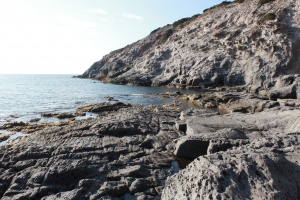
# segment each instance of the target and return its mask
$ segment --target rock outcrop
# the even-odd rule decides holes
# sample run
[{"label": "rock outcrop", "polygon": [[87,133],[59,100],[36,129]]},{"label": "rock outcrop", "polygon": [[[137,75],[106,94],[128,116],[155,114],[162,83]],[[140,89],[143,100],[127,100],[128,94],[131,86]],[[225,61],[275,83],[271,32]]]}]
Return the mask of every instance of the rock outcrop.
[{"label": "rock outcrop", "polygon": [[102,103],[89,105],[78,108],[79,111],[84,112],[92,112],[99,113],[109,111],[116,111],[122,108],[131,107],[131,105],[129,104],[125,104],[121,102],[111,103],[104,102]]},{"label": "rock outcrop", "polygon": [[144,108],[138,106],[133,108],[120,109],[95,118],[75,121],[69,125],[46,128],[19,139],[17,143],[13,142],[1,147],[0,156],[0,196],[1,200],[32,199],[102,199],[120,198],[143,199],[159,199],[166,177],[171,175],[178,171],[174,157],[166,145],[184,134],[175,128],[175,120],[180,114],[178,110],[173,108],[151,107]]},{"label": "rock outcrop", "polygon": [[122,84],[145,85],[160,86],[165,85],[179,87],[233,86],[244,85],[259,93],[265,94],[272,98],[295,98],[299,96],[299,69],[300,61],[299,57],[300,45],[300,2],[295,0],[278,0],[259,5],[257,0],[245,0],[241,3],[233,3],[218,6],[201,14],[188,19],[183,19],[154,31],[149,36],[123,48],[112,52],[104,57],[98,62],[94,63],[81,77],[86,78],[97,78],[106,82]]},{"label": "rock outcrop", "polygon": [[[255,94],[250,94],[238,92],[208,92],[196,95],[195,94],[191,95],[187,94],[177,97],[180,99],[187,100],[187,101],[203,108],[214,109],[214,110],[218,109],[220,112],[225,113],[235,112],[252,113],[259,112],[272,109],[274,110],[279,109],[296,110],[300,110],[300,102],[296,99],[283,99],[271,100],[267,99]],[[184,118],[184,115],[195,114],[193,113],[185,113],[180,117]],[[206,110],[203,115],[210,115]]]},{"label": "rock outcrop", "polygon": [[[279,106],[252,113],[234,112],[222,115],[212,110],[192,108],[181,112],[178,107],[166,106],[126,106],[115,110],[102,112],[98,117],[74,121],[54,126],[43,126],[35,123],[39,128],[34,132],[0,147],[0,196],[1,200],[32,199],[41,199],[45,200],[56,199],[201,199],[299,199],[300,172],[300,128],[299,124],[300,118],[299,100],[280,100]],[[7,124],[6,130],[21,126],[26,126],[25,123]],[[187,167],[180,171],[178,166]],[[4,140],[9,136],[3,136],[0,140]],[[244,98],[236,94],[231,96],[237,97]],[[223,94],[214,94],[220,98]]]},{"label": "rock outcrop", "polygon": [[300,110],[271,110],[252,114],[238,113],[234,113],[223,115],[204,115],[205,111],[201,110],[197,112],[188,111],[184,113],[187,127],[187,135],[178,139],[175,148],[175,155],[191,159],[195,159],[187,167],[168,179],[162,194],[162,199],[256,199],[299,199],[300,181],[299,167],[300,139],[299,118]]}]

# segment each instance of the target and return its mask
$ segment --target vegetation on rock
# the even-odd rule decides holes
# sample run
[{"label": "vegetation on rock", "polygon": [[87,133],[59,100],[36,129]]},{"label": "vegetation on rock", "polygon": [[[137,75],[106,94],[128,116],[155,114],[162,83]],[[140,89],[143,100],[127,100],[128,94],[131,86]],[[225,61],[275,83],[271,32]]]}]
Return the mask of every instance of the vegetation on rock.
[{"label": "vegetation on rock", "polygon": [[[280,75],[299,73],[297,52],[298,42],[299,25],[299,3],[295,4],[295,0],[274,1],[259,9],[258,4],[259,0],[255,1],[248,0],[243,3],[234,3],[217,8],[202,15],[196,15],[189,19],[184,18],[161,28],[154,34],[140,40],[120,50],[111,53],[95,64],[84,73],[82,77],[93,78],[100,75],[107,75],[110,80],[105,82],[121,84],[144,85],[195,88],[204,88],[222,86],[241,86],[252,87],[255,92],[272,99],[279,97],[300,97],[300,89],[295,92],[298,87],[296,77],[291,85],[281,86],[276,83]],[[264,22],[274,26],[263,26]],[[290,32],[296,33],[285,37]],[[232,0],[236,2],[242,2],[239,0]],[[272,96],[268,94],[273,90]],[[107,77],[101,77],[106,81]],[[124,61],[119,64],[118,60]]]},{"label": "vegetation on rock", "polygon": [[162,28],[160,28],[160,27],[156,29],[154,29],[154,30],[150,32],[150,34],[154,34],[155,33]]},{"label": "vegetation on rock", "polygon": [[111,83],[111,81],[109,77],[105,75],[100,75],[94,78],[98,80],[99,80],[104,83]]},{"label": "vegetation on rock", "polygon": [[173,34],[173,30],[172,29],[168,29],[162,36],[159,40],[158,43],[158,44],[162,44],[166,42],[169,37]]},{"label": "vegetation on rock", "polygon": [[276,14],[274,13],[268,13],[264,16],[263,21],[265,22],[266,21],[275,20],[276,18]]},{"label": "vegetation on rock", "polygon": [[268,3],[272,1],[275,1],[273,0],[259,0],[258,5],[261,6],[264,4]]},{"label": "vegetation on rock", "polygon": [[221,2],[221,3],[211,7],[204,10],[203,9],[203,13],[207,12],[208,11],[216,8],[222,6],[227,5],[233,3],[230,1],[225,1]]},{"label": "vegetation on rock", "polygon": [[175,27],[176,27],[180,26],[182,29],[183,25],[186,25],[190,22],[194,20],[199,16],[201,15],[199,14],[195,14],[195,15],[191,17],[183,18],[174,22],[173,25]]},{"label": "vegetation on rock", "polygon": [[173,25],[175,27],[176,27],[184,23],[184,22],[188,22],[186,21],[190,20],[189,16],[188,18],[183,18],[174,22]]}]

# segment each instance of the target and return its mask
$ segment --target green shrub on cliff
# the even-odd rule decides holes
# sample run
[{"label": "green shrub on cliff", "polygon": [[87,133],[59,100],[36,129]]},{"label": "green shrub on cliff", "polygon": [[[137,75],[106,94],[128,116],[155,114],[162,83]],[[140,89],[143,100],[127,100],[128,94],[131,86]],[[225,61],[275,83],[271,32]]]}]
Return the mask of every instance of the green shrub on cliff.
[{"label": "green shrub on cliff", "polygon": [[196,14],[194,15],[190,18],[190,22],[191,21],[195,19],[202,14]]},{"label": "green shrub on cliff", "polygon": [[158,44],[162,44],[166,42],[169,37],[173,34],[173,30],[171,29],[169,29],[166,31],[165,32],[160,39],[159,38]]},{"label": "green shrub on cliff", "polygon": [[191,19],[189,18],[183,18],[179,20],[174,22],[173,25],[175,27],[179,26],[180,25],[189,20]]},{"label": "green shrub on cliff", "polygon": [[173,25],[174,28],[179,27],[181,28],[188,24],[194,20],[199,16],[200,16],[200,14],[196,14],[191,17],[183,18],[174,22]]},{"label": "green shrub on cliff", "polygon": [[152,34],[156,32],[160,29],[160,27],[156,29],[153,30],[153,32],[152,30],[150,34]]},{"label": "green shrub on cliff", "polygon": [[258,5],[261,6],[264,4],[268,3],[272,1],[275,1],[273,0],[259,0]]},{"label": "green shrub on cliff", "polygon": [[111,82],[110,78],[106,75],[99,75],[94,78],[98,80],[99,80],[104,83],[111,83]]},{"label": "green shrub on cliff", "polygon": [[234,0],[234,3],[243,3],[245,1],[243,0]]},{"label": "green shrub on cliff", "polygon": [[276,18],[276,14],[274,13],[268,13],[264,16],[263,21],[268,21],[277,19]]},{"label": "green shrub on cliff", "polygon": [[227,5],[232,3],[234,2],[228,1],[224,1],[221,3],[211,7],[204,10],[203,9],[203,13],[207,12],[208,11],[216,8],[222,6]]}]

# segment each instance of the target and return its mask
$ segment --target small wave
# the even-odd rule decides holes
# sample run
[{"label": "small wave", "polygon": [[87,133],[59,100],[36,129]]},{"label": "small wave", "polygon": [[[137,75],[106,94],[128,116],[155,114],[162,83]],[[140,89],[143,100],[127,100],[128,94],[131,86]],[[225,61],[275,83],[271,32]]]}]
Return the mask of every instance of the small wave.
[{"label": "small wave", "polygon": [[23,134],[23,133],[18,132],[14,134],[12,133],[9,134],[10,136],[8,139],[2,142],[0,142],[0,146],[3,146],[7,144],[8,142],[16,140],[17,138],[27,136],[27,134]]}]

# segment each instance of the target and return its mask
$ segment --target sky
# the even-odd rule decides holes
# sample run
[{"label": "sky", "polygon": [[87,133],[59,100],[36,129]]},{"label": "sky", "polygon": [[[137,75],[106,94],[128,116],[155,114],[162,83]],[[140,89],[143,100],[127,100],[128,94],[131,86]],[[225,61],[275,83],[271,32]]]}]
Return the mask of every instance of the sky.
[{"label": "sky", "polygon": [[203,0],[0,0],[0,74],[81,74],[95,62],[98,61],[105,55],[112,51],[123,47],[147,36],[154,29],[170,24],[179,19],[201,13],[205,9],[223,1],[221,0],[211,0],[207,1]]}]

